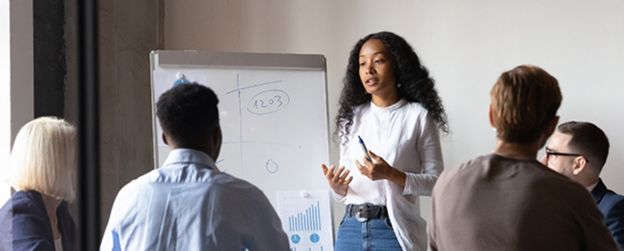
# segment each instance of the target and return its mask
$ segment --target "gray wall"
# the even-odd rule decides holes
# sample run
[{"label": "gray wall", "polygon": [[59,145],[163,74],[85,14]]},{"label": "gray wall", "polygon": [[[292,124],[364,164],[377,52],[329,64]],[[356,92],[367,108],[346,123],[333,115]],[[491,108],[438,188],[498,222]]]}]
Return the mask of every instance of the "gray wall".
[{"label": "gray wall", "polygon": [[101,184],[103,224],[106,224],[112,203],[118,190],[129,181],[154,168],[153,161],[151,118],[151,105],[149,65],[149,52],[162,47],[160,41],[161,8],[160,1],[148,0],[127,1],[121,0],[99,1],[100,88],[101,172],[102,177]]},{"label": "gray wall", "polygon": [[[99,1],[99,36],[100,130],[101,199],[102,229],[106,225],[115,196],[121,187],[135,178],[153,169],[153,154],[152,145],[149,51],[162,48],[161,36],[162,10],[161,1],[147,0],[126,1],[120,0]],[[68,87],[66,94],[67,113],[69,117],[74,116],[76,105],[76,69],[70,66],[67,77]],[[75,12],[75,6],[66,5],[66,9],[68,48],[75,48],[76,42],[74,30],[76,22],[71,14]],[[75,51],[68,49],[67,60],[69,66],[75,65],[76,59]]]},{"label": "gray wall", "polygon": [[[354,42],[365,34],[382,30],[394,31],[410,41],[434,76],[450,118],[452,134],[444,138],[443,147],[447,168],[454,168],[461,162],[493,150],[495,137],[487,122],[488,92],[499,73],[523,62],[542,66],[560,80],[564,98],[560,114],[563,120],[591,120],[604,128],[614,144],[604,174],[607,184],[620,193],[624,192],[623,178],[624,148],[617,143],[624,142],[624,135],[619,129],[624,122],[615,109],[624,106],[622,99],[624,76],[619,68],[624,64],[624,15],[624,2],[614,0],[545,2],[534,0],[520,2],[487,0],[465,1],[456,0],[438,1],[398,1],[381,5],[375,0],[313,1],[279,0],[256,1],[248,0],[126,1],[100,1],[101,115],[102,206],[103,224],[107,219],[112,201],[119,188],[132,179],[152,169],[148,52],[155,49],[195,49],[248,52],[319,53],[327,57],[330,118],[334,117],[347,55]],[[337,149],[333,146],[332,158],[337,161]],[[71,95],[75,90],[66,90]]]},{"label": "gray wall", "polygon": [[[413,46],[438,83],[437,87],[448,112],[452,134],[443,138],[444,159],[447,168],[454,168],[464,161],[493,151],[495,135],[488,123],[489,90],[500,73],[517,65],[526,63],[541,66],[559,79],[564,98],[560,111],[561,121],[574,120],[593,121],[605,130],[613,143],[610,157],[603,172],[604,180],[614,190],[624,194],[624,146],[624,132],[620,129],[624,124],[619,108],[624,106],[624,75],[621,70],[624,60],[624,1],[614,0],[583,1],[579,0],[567,1],[453,0],[433,1],[425,0],[381,2],[374,0],[318,0],[314,1],[280,0],[255,1],[251,0],[189,0],[185,1],[165,0],[164,36],[166,49],[198,49],[224,51],[302,53],[321,53],[327,57],[330,117],[334,118],[337,111],[337,101],[349,51],[358,38],[372,32],[390,30],[405,37]],[[336,161],[338,150],[334,147],[333,157]],[[428,207],[425,202],[423,209],[426,216]]]}]

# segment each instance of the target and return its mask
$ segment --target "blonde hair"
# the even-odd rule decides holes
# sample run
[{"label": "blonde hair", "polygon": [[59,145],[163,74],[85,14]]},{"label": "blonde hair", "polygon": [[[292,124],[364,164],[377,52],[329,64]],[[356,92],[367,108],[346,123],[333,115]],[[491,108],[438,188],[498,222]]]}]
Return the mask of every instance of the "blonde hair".
[{"label": "blonde hair", "polygon": [[76,148],[75,144],[76,132],[75,128],[64,120],[51,117],[42,117],[29,122],[21,128],[16,137],[11,153],[11,162],[9,166],[9,184],[19,190],[33,190],[52,197],[68,201],[73,201],[75,197]]},{"label": "blonde hair", "polygon": [[491,91],[491,106],[493,123],[496,128],[497,137],[502,140],[511,143],[525,144],[535,142],[548,127],[550,121],[554,118],[561,103],[562,98],[557,79],[552,76],[542,69],[536,66],[528,65],[520,65],[509,71],[502,73],[493,87]]}]

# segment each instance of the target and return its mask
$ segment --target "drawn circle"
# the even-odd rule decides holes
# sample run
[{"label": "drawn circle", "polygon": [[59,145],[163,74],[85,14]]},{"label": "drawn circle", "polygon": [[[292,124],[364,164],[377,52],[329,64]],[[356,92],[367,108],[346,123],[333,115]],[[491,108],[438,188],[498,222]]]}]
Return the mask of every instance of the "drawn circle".
[{"label": "drawn circle", "polygon": [[282,109],[288,105],[290,101],[290,98],[287,93],[281,90],[271,89],[273,90],[266,90],[258,93],[251,98],[248,103],[246,108],[250,113],[258,115],[262,115],[276,112]]},{"label": "drawn circle", "polygon": [[298,244],[301,240],[301,237],[297,234],[295,234],[291,236],[291,240],[294,244]]},{"label": "drawn circle", "polygon": [[279,166],[278,165],[274,160],[270,159],[266,161],[265,167],[266,169],[269,173],[274,174],[279,170]]},{"label": "drawn circle", "polygon": [[313,243],[318,243],[320,240],[320,236],[316,233],[312,233],[309,238],[311,239],[309,240]]}]

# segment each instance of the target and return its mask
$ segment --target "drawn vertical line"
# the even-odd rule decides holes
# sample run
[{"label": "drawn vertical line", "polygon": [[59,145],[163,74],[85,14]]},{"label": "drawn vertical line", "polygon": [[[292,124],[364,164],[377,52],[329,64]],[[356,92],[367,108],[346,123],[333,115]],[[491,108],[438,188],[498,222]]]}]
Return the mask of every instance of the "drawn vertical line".
[{"label": "drawn vertical line", "polygon": [[[236,76],[236,85],[238,98],[239,112],[239,138],[242,143],[243,140],[243,123],[242,108],[241,95],[240,84],[239,73],[237,73]],[[244,174],[244,169],[243,160],[244,162],[243,153],[243,144],[239,144],[239,151],[241,170],[241,174]]]}]

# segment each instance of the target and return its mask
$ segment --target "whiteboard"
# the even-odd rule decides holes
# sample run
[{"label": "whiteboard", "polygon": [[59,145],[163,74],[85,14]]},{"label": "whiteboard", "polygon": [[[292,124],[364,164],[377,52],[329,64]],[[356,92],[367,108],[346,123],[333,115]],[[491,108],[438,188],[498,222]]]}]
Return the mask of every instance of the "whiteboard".
[{"label": "whiteboard", "polygon": [[223,134],[223,143],[216,165],[222,171],[251,182],[262,190],[275,207],[277,191],[324,189],[328,188],[319,164],[329,162],[329,132],[327,104],[326,69],[325,57],[321,55],[226,53],[191,51],[153,51],[150,56],[151,64],[154,159],[155,167],[161,167],[170,150],[161,139],[162,131],[155,115],[155,104],[159,96],[174,85],[183,74],[186,80],[208,86],[217,94],[219,101],[220,123]]}]

